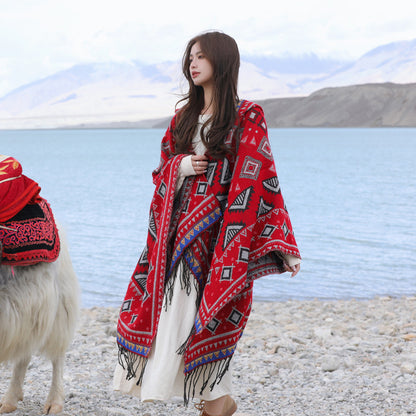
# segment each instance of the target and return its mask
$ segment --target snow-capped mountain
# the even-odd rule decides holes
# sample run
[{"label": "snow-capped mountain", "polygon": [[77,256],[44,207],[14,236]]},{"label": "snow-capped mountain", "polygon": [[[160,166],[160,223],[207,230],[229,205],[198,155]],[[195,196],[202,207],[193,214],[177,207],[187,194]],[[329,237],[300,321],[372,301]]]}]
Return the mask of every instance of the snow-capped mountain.
[{"label": "snow-capped mountain", "polygon": [[17,89],[0,99],[0,125],[7,122],[9,128],[13,128],[15,123],[24,127],[49,127],[80,124],[102,120],[137,120],[168,114],[177,98],[174,93],[178,92],[177,65],[171,63],[156,65],[146,65],[136,62],[129,63],[102,63],[78,65]]},{"label": "snow-capped mountain", "polygon": [[[152,65],[147,65],[140,62],[116,63],[109,62],[78,65],[17,89],[0,98],[0,128],[42,128],[89,125],[98,123],[131,122],[167,116],[171,115],[181,93],[186,87],[181,75],[180,63],[168,62]],[[239,84],[239,93],[241,97],[257,100],[279,97],[286,97],[306,95],[321,88],[368,83],[381,83],[385,82],[406,83],[416,82],[416,40],[391,43],[370,51],[354,62],[343,62],[320,59],[312,54],[300,57],[273,58],[269,57],[243,57],[241,66]]]},{"label": "snow-capped mountain", "polygon": [[390,82],[403,84],[404,83],[412,83],[416,81],[416,39],[409,41],[396,42],[378,47],[370,51],[358,59],[357,61],[341,67],[334,72],[320,79],[316,79],[309,82],[302,82],[299,87],[304,91],[309,93],[321,88],[371,83],[379,83]]}]

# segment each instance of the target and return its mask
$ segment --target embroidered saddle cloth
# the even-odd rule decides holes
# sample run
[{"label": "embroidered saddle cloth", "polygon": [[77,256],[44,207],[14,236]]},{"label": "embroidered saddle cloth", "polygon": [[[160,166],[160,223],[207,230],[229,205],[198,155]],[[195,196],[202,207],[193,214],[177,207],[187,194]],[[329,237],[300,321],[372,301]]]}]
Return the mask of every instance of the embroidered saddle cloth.
[{"label": "embroidered saddle cloth", "polygon": [[2,264],[25,266],[43,262],[50,262],[55,261],[59,254],[60,244],[58,232],[51,209],[46,200],[39,196],[40,188],[36,182],[22,174],[22,168],[19,162],[14,158],[0,155],[0,259]]}]

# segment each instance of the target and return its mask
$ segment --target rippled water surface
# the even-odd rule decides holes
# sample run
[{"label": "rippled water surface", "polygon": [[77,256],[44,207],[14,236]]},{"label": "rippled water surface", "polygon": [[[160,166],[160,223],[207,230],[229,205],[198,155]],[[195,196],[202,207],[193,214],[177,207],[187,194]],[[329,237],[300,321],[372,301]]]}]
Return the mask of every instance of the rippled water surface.
[{"label": "rippled water surface", "polygon": [[[323,298],[368,298],[380,295],[416,295],[416,129],[271,129],[269,133],[284,197],[289,210],[303,259],[301,272],[292,280],[287,274],[259,279],[255,285],[255,300],[272,300]],[[74,265],[81,284],[83,306],[118,306],[122,300],[130,277],[145,242],[149,207],[153,189],[150,172],[157,166],[163,130],[110,130],[0,131],[0,153],[14,156],[22,163],[25,174],[38,181],[42,188],[41,194],[50,202],[56,217],[66,230]]]}]

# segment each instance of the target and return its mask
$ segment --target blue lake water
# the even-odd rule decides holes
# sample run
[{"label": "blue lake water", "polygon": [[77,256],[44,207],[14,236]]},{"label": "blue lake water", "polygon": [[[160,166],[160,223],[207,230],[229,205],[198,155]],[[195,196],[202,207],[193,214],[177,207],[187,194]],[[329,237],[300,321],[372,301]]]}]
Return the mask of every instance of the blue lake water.
[{"label": "blue lake water", "polygon": [[[416,129],[270,129],[269,134],[285,201],[288,207],[303,260],[301,272],[292,280],[288,274],[265,277],[255,282],[255,300],[368,298],[384,295],[416,295]],[[22,163],[25,174],[38,182],[42,188],[41,194],[50,202],[56,218],[66,229],[74,266],[81,284],[83,306],[120,306],[131,275],[146,239],[149,206],[153,191],[151,172],[158,165],[160,144],[164,130],[109,129],[105,130],[66,130],[0,131],[0,153],[14,156]]]}]

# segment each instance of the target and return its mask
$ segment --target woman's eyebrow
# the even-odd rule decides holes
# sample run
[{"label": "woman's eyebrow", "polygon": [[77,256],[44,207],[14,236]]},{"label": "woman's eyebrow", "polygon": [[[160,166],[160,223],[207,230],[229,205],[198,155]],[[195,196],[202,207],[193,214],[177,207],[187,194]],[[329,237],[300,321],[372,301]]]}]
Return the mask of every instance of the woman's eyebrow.
[{"label": "woman's eyebrow", "polygon": [[[194,53],[196,54],[195,55],[202,54],[202,51],[198,51]],[[192,55],[193,57],[193,54],[188,55],[191,57]]]}]

